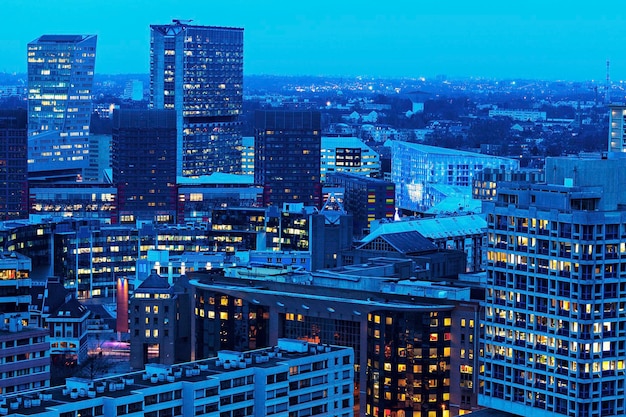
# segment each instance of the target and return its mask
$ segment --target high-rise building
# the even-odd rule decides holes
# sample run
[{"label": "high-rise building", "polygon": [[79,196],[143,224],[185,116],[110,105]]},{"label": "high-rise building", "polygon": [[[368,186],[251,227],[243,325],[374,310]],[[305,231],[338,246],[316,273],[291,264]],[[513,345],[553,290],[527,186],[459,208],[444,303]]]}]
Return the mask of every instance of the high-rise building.
[{"label": "high-rise building", "polygon": [[320,113],[315,111],[258,110],[255,114],[255,183],[264,187],[263,198],[263,205],[275,205],[281,208],[283,203],[300,203],[320,207],[321,195],[320,170],[321,144],[321,122]]},{"label": "high-rise building", "polygon": [[164,223],[175,222],[177,209],[176,174],[175,170],[176,140],[176,113],[172,110],[128,110],[114,110],[113,125],[112,154],[113,180],[118,186],[118,208],[120,222],[134,222],[138,220],[151,220]]},{"label": "high-rise building", "polygon": [[178,127],[177,150],[177,174],[185,176],[194,176],[210,174],[216,172],[241,172],[240,144],[241,140],[241,124],[239,120],[243,104],[243,29],[192,25],[176,19],[171,25],[151,25],[151,63],[150,102],[154,109],[175,109]]},{"label": "high-rise building", "polygon": [[27,115],[25,110],[0,110],[0,220],[28,218],[28,174],[27,169]]},{"label": "high-rise building", "polygon": [[487,217],[488,239],[487,286],[484,325],[484,354],[481,361],[480,405],[508,411],[521,416],[623,416],[626,411],[623,395],[623,387],[626,374],[626,348],[623,341],[626,336],[626,288],[622,282],[626,265],[626,214],[625,208],[626,159],[547,158],[545,172],[546,179],[544,184],[508,183],[498,186],[496,201],[485,201],[482,208]]},{"label": "high-rise building", "polygon": [[96,35],[43,35],[28,44],[28,118],[29,142],[29,170],[47,174],[51,171],[60,171],[82,173],[82,169],[88,166],[88,141],[90,120],[92,108],[92,93],[97,39]]}]

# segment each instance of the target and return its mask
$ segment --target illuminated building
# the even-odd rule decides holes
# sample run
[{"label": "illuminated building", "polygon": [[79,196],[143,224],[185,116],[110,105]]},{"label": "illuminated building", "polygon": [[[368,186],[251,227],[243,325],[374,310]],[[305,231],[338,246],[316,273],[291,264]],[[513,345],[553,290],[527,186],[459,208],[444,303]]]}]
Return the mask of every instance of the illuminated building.
[{"label": "illuminated building", "polygon": [[178,223],[197,222],[207,223],[210,219],[214,210],[237,207],[250,207],[256,205],[262,194],[262,188],[254,185],[252,175],[243,175],[216,173],[198,178],[178,177]]},{"label": "illuminated building", "polygon": [[112,161],[113,179],[118,189],[118,202],[119,222],[133,224],[138,220],[147,220],[163,223],[176,223],[177,201],[175,160],[176,151],[176,113],[171,110],[114,110],[113,118]]},{"label": "illuminated building", "polygon": [[242,137],[241,154],[241,174],[254,176],[254,137]]},{"label": "illuminated building", "polygon": [[[294,338],[311,342],[346,346],[355,349],[355,388],[349,392],[355,395],[355,415],[383,417],[393,415],[432,415],[436,417],[446,417],[462,409],[466,412],[476,409],[477,353],[479,305],[464,282],[439,284],[411,278],[415,272],[412,260],[378,258],[364,264],[307,274],[299,272],[276,274],[267,267],[268,275],[255,275],[255,268],[246,266],[226,268],[226,277],[217,270],[190,274],[190,283],[195,290],[194,326],[196,358],[210,356],[220,349],[243,350],[273,345],[279,337]],[[232,269],[241,270],[233,274]]]},{"label": "illuminated building", "polygon": [[403,209],[416,212],[424,212],[434,205],[429,195],[429,188],[431,184],[466,187],[467,198],[471,198],[471,190],[474,174],[486,168],[496,168],[504,170],[519,170],[519,164],[517,160],[486,155],[463,151],[393,140],[386,143],[392,150],[392,162],[391,181],[395,183],[396,189],[396,205]]},{"label": "illuminated building", "polygon": [[243,99],[243,29],[192,25],[176,19],[173,23],[165,25],[151,25],[151,62],[150,103],[154,109],[172,109],[176,111],[176,122],[178,130],[176,147],[177,151],[176,171],[179,176],[191,176],[206,175],[215,172],[241,172],[241,123],[238,119],[242,113]]},{"label": "illuminated building", "polygon": [[255,117],[255,184],[263,186],[263,205],[275,205],[281,208],[283,203],[302,203],[310,206],[321,207],[320,159],[321,155],[321,124],[320,113],[316,111],[256,110]]},{"label": "illuminated building", "polygon": [[36,182],[29,187],[29,214],[55,218],[60,221],[67,218],[88,219],[99,219],[105,222],[114,224],[118,222],[117,197],[117,189],[113,184],[95,183],[52,183]]},{"label": "illuminated building", "polygon": [[337,346],[325,346],[296,340],[280,339],[274,347],[246,352],[221,351],[213,358],[172,365],[146,364],[144,370],[95,380],[68,378],[64,386],[34,391],[26,395],[10,395],[0,399],[0,414],[36,415],[40,417],[142,415],[194,417],[204,415],[263,417],[273,415],[313,416],[322,415],[345,417],[352,416],[353,401],[352,394],[354,353],[351,349]]},{"label": "illuminated building", "polygon": [[626,411],[623,395],[623,384],[626,376],[625,319],[624,313],[626,294],[622,279],[626,265],[626,213],[623,208],[626,201],[626,159],[616,157],[607,159],[547,158],[545,172],[546,180],[543,184],[508,183],[498,187],[496,201],[483,203],[487,215],[488,239],[487,289],[484,322],[484,353],[481,359],[481,381],[480,404],[524,416],[622,416]]},{"label": "illuminated building", "polygon": [[135,290],[128,303],[131,356],[131,368],[141,368],[147,363],[157,363],[168,365],[178,362],[183,362],[191,360],[190,331],[190,315],[189,295],[177,292],[172,284],[167,279],[158,275],[154,269]]},{"label": "illuminated building", "polygon": [[28,44],[28,95],[29,171],[38,173],[47,177],[56,171],[75,172],[81,175],[83,169],[88,167],[88,141],[90,120],[92,108],[92,93],[97,39],[96,35],[43,35]]},{"label": "illuminated building", "polygon": [[0,220],[28,218],[28,171],[27,162],[28,154],[27,147],[28,143],[27,128],[27,113],[23,110],[0,110],[0,185]]},{"label": "illuminated building", "polygon": [[50,381],[50,361],[49,350],[50,344],[47,330],[35,327],[31,323],[29,307],[31,303],[31,297],[30,290],[33,284],[29,274],[32,268],[30,259],[16,252],[1,252],[0,257],[0,396],[11,393],[49,386]]},{"label": "illuminated building", "polygon": [[625,132],[626,124],[626,106],[620,105],[610,105],[609,121],[609,125],[608,152],[626,152],[626,136]]},{"label": "illuminated building", "polygon": [[348,172],[358,174],[367,177],[378,177],[381,169],[379,155],[371,148],[355,137],[331,137],[323,136],[321,140],[321,162],[320,177],[322,182],[325,182],[327,174],[335,172]]},{"label": "illuminated building", "polygon": [[75,293],[67,290],[57,278],[49,278],[47,281],[43,304],[42,319],[44,326],[50,330],[50,355],[52,363],[62,366],[83,364],[88,356],[87,333],[88,329],[87,320],[92,313],[76,299]]},{"label": "illuminated building", "polygon": [[545,177],[544,171],[531,169],[521,169],[517,171],[504,170],[498,169],[487,168],[483,170],[475,173],[472,186],[472,198],[479,200],[495,201],[497,188],[498,184],[504,182],[515,182],[524,181],[536,183],[544,181]]},{"label": "illuminated building", "polygon": [[345,210],[353,216],[354,229],[356,236],[362,236],[369,232],[371,222],[379,219],[393,219],[395,212],[395,187],[394,183],[375,178],[370,178],[357,174],[345,172],[336,172],[327,174],[327,184],[344,188],[344,198],[343,203]]}]

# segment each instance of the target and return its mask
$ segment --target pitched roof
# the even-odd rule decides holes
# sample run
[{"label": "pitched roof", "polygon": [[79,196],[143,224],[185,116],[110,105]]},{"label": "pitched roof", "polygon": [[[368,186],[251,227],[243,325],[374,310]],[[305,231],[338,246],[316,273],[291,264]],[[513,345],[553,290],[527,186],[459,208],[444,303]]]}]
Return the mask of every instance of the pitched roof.
[{"label": "pitched roof", "polygon": [[[403,254],[409,254],[436,251],[438,247],[429,240],[416,231],[405,231],[401,232],[380,235],[379,238],[386,242],[399,252]],[[372,241],[370,241],[360,246],[359,249],[360,249]]]},{"label": "pitched roof", "polygon": [[369,242],[382,235],[393,233],[411,231],[417,231],[423,236],[430,239],[436,239],[479,234],[483,233],[486,230],[487,224],[484,218],[479,215],[463,215],[459,216],[442,217],[383,223],[380,223],[378,227],[372,228],[371,233],[363,238],[360,242],[365,243]]},{"label": "pitched roof", "polygon": [[89,310],[76,299],[73,297],[63,304],[51,314],[47,319],[49,321],[55,318],[81,318],[85,316],[90,314]]},{"label": "pitched roof", "polygon": [[160,276],[153,270],[137,288],[137,290],[150,291],[155,291],[164,292],[162,290],[169,291],[171,287],[169,283],[166,278]]}]

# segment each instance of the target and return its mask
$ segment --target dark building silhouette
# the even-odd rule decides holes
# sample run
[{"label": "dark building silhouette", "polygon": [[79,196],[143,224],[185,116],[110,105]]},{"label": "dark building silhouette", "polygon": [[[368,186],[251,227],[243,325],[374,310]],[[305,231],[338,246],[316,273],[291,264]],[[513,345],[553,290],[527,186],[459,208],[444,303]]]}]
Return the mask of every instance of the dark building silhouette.
[{"label": "dark building silhouette", "polygon": [[171,25],[151,25],[151,69],[150,98],[151,106],[158,109],[175,109],[179,130],[177,148],[179,152],[176,163],[178,175],[188,176],[205,175],[217,172],[239,172],[241,168],[241,155],[238,148],[241,144],[241,117],[243,104],[243,29],[237,28],[190,25],[175,19]]},{"label": "dark building silhouette", "polygon": [[171,110],[115,110],[113,118],[112,160],[113,178],[118,187],[118,200],[119,222],[124,223],[133,222],[137,220],[151,220],[170,223],[176,220],[177,195],[176,184],[176,113]]},{"label": "dark building silhouette", "polygon": [[289,111],[279,110],[265,111],[261,110],[255,112],[255,183],[264,187],[263,200],[264,205],[275,205],[282,207],[282,203],[302,203],[319,207],[321,199],[320,168],[321,144],[320,113],[315,111]]},{"label": "dark building silhouette", "polygon": [[28,146],[27,125],[27,112],[22,108],[21,110],[0,110],[0,219],[2,220],[28,218],[28,185],[27,150]]}]

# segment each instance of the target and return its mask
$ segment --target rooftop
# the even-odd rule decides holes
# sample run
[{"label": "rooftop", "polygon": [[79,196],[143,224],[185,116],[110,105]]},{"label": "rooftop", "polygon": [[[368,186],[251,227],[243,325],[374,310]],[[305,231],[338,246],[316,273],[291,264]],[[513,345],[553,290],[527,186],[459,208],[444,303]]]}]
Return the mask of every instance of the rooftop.
[{"label": "rooftop", "polygon": [[[146,388],[166,385],[179,381],[198,382],[213,376],[232,372],[249,367],[264,368],[271,368],[279,365],[286,360],[302,358],[307,356],[350,349],[344,347],[324,345],[289,339],[279,339],[277,346],[245,352],[219,351],[217,357],[174,365],[146,364],[145,370],[96,379],[67,378],[66,385],[0,397],[0,413],[3,406],[9,408],[11,412],[26,415],[37,415],[52,407],[57,408],[65,404],[81,399],[102,397],[117,398],[126,396]],[[216,379],[216,387],[220,380]]]}]

